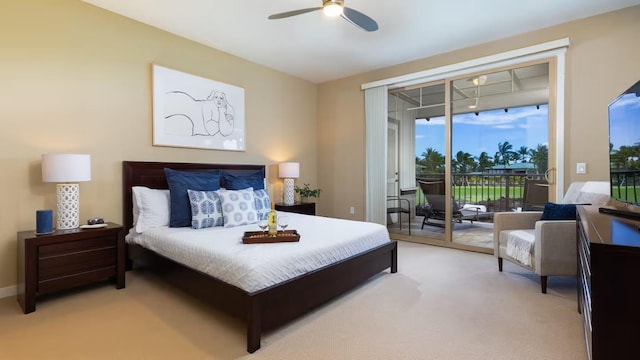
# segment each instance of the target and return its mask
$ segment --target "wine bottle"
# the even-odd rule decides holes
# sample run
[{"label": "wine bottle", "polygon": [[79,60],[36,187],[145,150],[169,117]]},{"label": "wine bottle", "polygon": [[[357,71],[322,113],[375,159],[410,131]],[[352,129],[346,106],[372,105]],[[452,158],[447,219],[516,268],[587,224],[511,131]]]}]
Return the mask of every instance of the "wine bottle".
[{"label": "wine bottle", "polygon": [[277,225],[278,223],[277,218],[277,214],[275,210],[275,204],[271,202],[271,209],[269,213],[268,214],[268,232],[269,236],[276,236],[277,234]]}]

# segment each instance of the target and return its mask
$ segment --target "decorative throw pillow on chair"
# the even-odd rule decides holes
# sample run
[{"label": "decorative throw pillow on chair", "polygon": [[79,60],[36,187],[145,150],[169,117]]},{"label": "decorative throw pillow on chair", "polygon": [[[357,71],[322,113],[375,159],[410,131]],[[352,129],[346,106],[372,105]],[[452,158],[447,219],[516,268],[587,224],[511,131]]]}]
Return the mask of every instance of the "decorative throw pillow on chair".
[{"label": "decorative throw pillow on chair", "polygon": [[541,220],[576,220],[576,204],[558,204],[549,202],[545,204]]}]

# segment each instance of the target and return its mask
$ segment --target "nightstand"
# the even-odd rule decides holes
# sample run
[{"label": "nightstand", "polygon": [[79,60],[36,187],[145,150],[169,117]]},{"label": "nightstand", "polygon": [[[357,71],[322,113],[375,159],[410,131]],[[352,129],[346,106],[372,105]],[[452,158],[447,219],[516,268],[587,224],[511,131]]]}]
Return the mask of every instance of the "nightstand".
[{"label": "nightstand", "polygon": [[25,314],[36,311],[36,297],[41,295],[108,279],[115,280],[117,290],[125,287],[125,254],[124,229],[120,224],[108,223],[106,227],[93,229],[79,229],[59,230],[47,235],[40,235],[36,236],[34,230],[18,232],[17,237],[18,259],[18,300]]},{"label": "nightstand", "polygon": [[275,203],[275,210],[290,212],[311,215],[315,215],[316,213],[315,207],[315,203],[306,203],[296,202],[292,205],[288,205],[281,203]]}]

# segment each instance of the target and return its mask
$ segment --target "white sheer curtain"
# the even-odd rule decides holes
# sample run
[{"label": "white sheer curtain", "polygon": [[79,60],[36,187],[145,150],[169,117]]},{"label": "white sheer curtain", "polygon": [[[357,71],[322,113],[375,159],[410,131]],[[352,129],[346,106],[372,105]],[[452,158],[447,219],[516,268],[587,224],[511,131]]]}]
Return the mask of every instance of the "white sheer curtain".
[{"label": "white sheer curtain", "polygon": [[382,224],[386,226],[386,189],[387,129],[388,101],[387,86],[378,86],[380,87],[369,88],[365,90],[365,112],[366,124],[365,128],[366,136],[366,186],[365,190],[366,202],[366,221]]}]

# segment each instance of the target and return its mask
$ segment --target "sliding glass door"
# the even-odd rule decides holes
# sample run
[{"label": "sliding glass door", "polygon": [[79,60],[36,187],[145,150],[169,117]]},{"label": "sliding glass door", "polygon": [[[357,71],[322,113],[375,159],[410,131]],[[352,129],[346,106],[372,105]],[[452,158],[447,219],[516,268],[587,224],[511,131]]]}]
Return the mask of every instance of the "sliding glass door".
[{"label": "sliding glass door", "polygon": [[[549,103],[549,72],[554,70],[551,61],[540,62],[449,79],[439,82],[419,85],[390,91],[390,118],[400,119],[399,112],[409,113],[414,126],[415,176],[415,193],[408,196],[415,204],[409,240],[487,252],[492,252],[493,214],[497,211],[518,211],[531,208],[525,206],[524,192],[527,185],[535,183],[540,193],[550,194],[545,199],[553,199],[553,164],[548,161],[554,153],[552,134],[555,129],[553,121],[554,105]],[[408,232],[390,226],[390,232],[404,235]],[[404,164],[397,171],[402,179],[408,165]],[[407,146],[400,141],[400,148]]]}]

